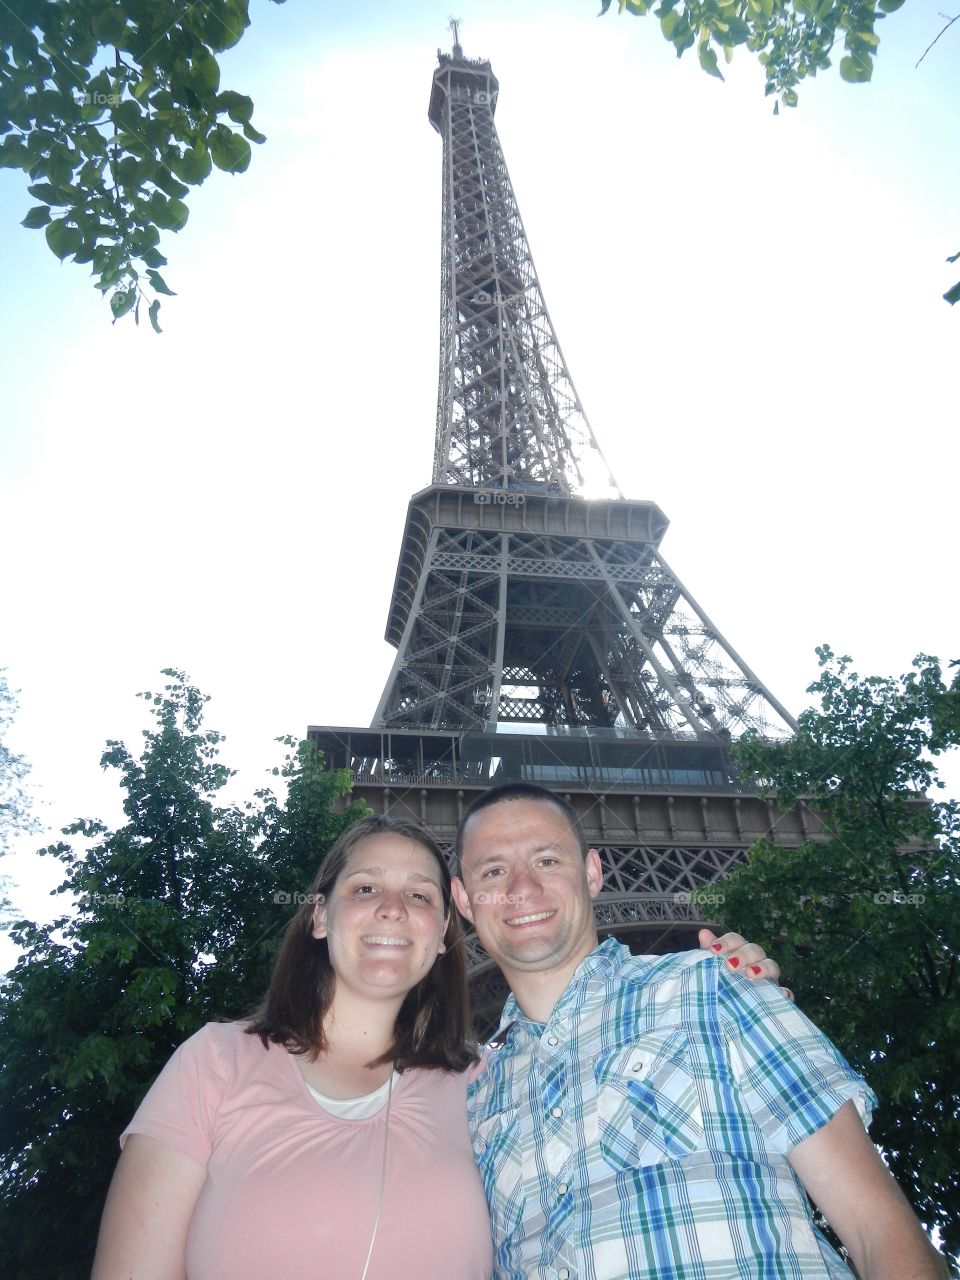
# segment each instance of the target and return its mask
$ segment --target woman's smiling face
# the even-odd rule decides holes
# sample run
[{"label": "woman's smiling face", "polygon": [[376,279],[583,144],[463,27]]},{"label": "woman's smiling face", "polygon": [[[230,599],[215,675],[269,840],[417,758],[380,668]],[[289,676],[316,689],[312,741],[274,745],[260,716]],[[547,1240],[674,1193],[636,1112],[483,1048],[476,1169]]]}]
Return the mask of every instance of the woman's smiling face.
[{"label": "woman's smiling face", "polygon": [[315,907],[313,937],[326,939],[338,991],[344,987],[371,998],[403,997],[428,973],[441,949],[447,914],[444,903],[440,872],[432,852],[409,837],[385,832],[365,838],[354,847],[325,902]]}]

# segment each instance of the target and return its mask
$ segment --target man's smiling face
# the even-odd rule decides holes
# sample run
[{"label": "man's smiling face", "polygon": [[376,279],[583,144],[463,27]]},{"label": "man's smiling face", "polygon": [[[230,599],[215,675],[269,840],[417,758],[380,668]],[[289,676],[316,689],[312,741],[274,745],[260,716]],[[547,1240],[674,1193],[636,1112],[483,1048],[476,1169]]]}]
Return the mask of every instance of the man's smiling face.
[{"label": "man's smiling face", "polygon": [[519,798],[488,805],[469,818],[463,833],[460,880],[454,880],[454,899],[462,914],[475,925],[479,939],[506,975],[573,969],[597,944],[592,902],[602,884],[602,871],[596,850],[590,850],[584,859],[576,836],[560,808],[545,800]]}]

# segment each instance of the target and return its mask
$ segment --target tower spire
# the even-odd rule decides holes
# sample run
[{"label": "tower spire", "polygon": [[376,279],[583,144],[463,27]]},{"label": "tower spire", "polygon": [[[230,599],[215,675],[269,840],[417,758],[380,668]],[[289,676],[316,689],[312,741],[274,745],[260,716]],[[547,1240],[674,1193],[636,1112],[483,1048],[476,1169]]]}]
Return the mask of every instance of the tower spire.
[{"label": "tower spire", "polygon": [[463,59],[456,20],[450,19],[454,35],[454,59],[441,55],[433,82],[429,118],[443,138],[442,294],[440,371],[433,476],[434,483],[529,491],[538,487],[553,493],[604,496],[619,492],[589,424],[567,368],[542,293],[494,121],[499,86],[488,61]]},{"label": "tower spire", "polygon": [[463,58],[463,51],[459,41],[459,27],[461,20],[451,17],[449,20],[449,26],[451,30],[453,38],[453,57],[458,58]]}]

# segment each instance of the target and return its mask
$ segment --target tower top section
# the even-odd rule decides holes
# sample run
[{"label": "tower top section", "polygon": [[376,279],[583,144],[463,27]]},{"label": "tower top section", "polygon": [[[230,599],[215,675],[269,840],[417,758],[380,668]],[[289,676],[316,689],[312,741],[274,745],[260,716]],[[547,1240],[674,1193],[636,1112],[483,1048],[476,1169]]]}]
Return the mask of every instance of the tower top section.
[{"label": "tower top section", "polygon": [[545,303],[494,122],[499,86],[489,61],[463,57],[457,24],[453,21],[454,53],[439,52],[427,115],[443,140],[441,349],[433,482],[474,488],[611,498],[621,496],[599,448],[570,377]]}]

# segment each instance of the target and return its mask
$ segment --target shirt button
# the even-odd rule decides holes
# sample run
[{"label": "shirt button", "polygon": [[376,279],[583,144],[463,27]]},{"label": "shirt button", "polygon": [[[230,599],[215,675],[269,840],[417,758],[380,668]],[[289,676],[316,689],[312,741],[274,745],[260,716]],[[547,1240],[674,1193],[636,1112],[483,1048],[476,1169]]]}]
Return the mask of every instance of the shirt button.
[{"label": "shirt button", "polygon": [[558,1045],[559,1041],[556,1036],[551,1035],[547,1038],[547,1042],[549,1046],[554,1046]]},{"label": "shirt button", "polygon": [[560,1268],[557,1273],[558,1280],[569,1280],[570,1273],[567,1268]]},{"label": "shirt button", "polygon": [[642,1071],[643,1063],[638,1061],[633,1064],[631,1069],[635,1072]]},{"label": "shirt button", "polygon": [[551,1115],[555,1118],[560,1118],[562,1115],[562,1108],[558,1106],[551,1108]]},{"label": "shirt button", "polygon": [[557,1192],[560,1197],[566,1194],[568,1190],[568,1183],[560,1183],[557,1188]]}]

